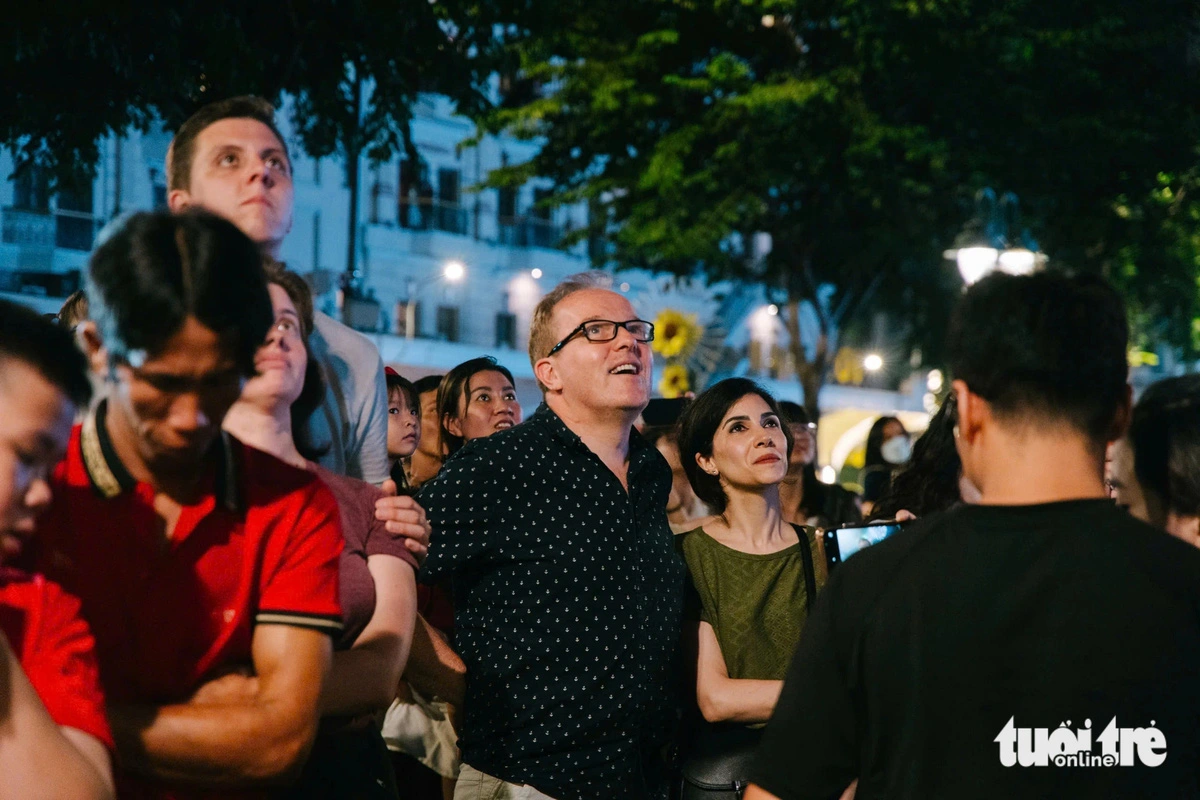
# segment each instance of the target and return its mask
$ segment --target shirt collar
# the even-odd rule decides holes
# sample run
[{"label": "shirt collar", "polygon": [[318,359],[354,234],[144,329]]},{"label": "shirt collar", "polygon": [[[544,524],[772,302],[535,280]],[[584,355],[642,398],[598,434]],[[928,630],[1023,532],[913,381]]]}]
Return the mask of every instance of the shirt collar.
[{"label": "shirt collar", "polygon": [[[101,497],[111,499],[134,489],[138,483],[119,458],[106,428],[107,402],[105,398],[85,418],[81,428],[80,439],[83,465],[93,488]],[[245,510],[241,490],[240,462],[236,455],[235,441],[223,430],[214,445],[218,450],[218,462],[221,466],[217,474],[216,497],[227,510],[237,513]]]},{"label": "shirt collar", "polygon": [[[590,453],[591,451],[578,435],[572,431],[543,401],[531,417],[530,421],[536,421],[548,429],[562,442],[572,448],[582,450]],[[645,462],[647,451],[656,452],[636,429],[630,429],[629,460],[631,474]]]}]

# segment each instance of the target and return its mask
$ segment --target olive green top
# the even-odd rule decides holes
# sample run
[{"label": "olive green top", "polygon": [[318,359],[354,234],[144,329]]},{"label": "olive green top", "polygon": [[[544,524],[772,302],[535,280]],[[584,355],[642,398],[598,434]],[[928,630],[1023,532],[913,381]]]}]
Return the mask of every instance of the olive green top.
[{"label": "olive green top", "polygon": [[[678,543],[695,589],[689,615],[713,626],[730,678],[780,680],[785,677],[808,612],[803,561],[799,543],[771,554],[749,554],[727,547],[699,528],[680,535]],[[811,552],[816,553],[813,529],[805,528]]]}]

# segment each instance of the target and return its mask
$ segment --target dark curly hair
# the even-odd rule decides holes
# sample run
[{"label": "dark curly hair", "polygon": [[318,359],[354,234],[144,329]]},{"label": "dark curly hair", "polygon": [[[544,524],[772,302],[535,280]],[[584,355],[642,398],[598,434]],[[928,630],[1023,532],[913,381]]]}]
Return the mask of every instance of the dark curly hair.
[{"label": "dark curly hair", "polygon": [[931,420],[927,429],[915,442],[910,460],[896,472],[889,487],[872,511],[871,519],[894,519],[899,510],[906,510],[919,517],[944,510],[961,501],[959,485],[962,467],[955,443],[954,429],[957,424],[957,407],[955,395],[951,392]]}]

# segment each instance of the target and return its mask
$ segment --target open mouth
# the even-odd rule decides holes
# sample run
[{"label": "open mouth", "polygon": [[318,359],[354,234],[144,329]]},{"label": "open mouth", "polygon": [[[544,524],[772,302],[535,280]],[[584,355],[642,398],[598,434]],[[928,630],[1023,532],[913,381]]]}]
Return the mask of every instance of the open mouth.
[{"label": "open mouth", "polygon": [[640,368],[637,364],[627,363],[618,366],[610,370],[609,373],[615,375],[621,375],[625,374],[636,375],[640,374]]},{"label": "open mouth", "polygon": [[494,428],[497,430],[512,428],[514,426],[514,422],[510,420],[503,420],[495,423]]}]

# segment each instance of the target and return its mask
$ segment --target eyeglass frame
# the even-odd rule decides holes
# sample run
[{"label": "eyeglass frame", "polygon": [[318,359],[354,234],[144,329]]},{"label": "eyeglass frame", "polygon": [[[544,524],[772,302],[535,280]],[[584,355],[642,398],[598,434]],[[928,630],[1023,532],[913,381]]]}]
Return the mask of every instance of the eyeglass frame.
[{"label": "eyeglass frame", "polygon": [[[592,319],[584,321],[577,326],[563,339],[556,344],[547,354],[547,358],[555,354],[582,332],[587,341],[601,343],[615,340],[619,329],[624,328],[639,343],[644,344],[654,340],[655,327],[652,322],[635,318],[621,322],[602,319]],[[606,323],[614,325],[612,337],[604,339],[593,339],[587,336],[585,327],[594,323]],[[632,323],[641,323],[649,326],[649,334],[647,339],[641,339],[632,333],[627,326]]]}]

